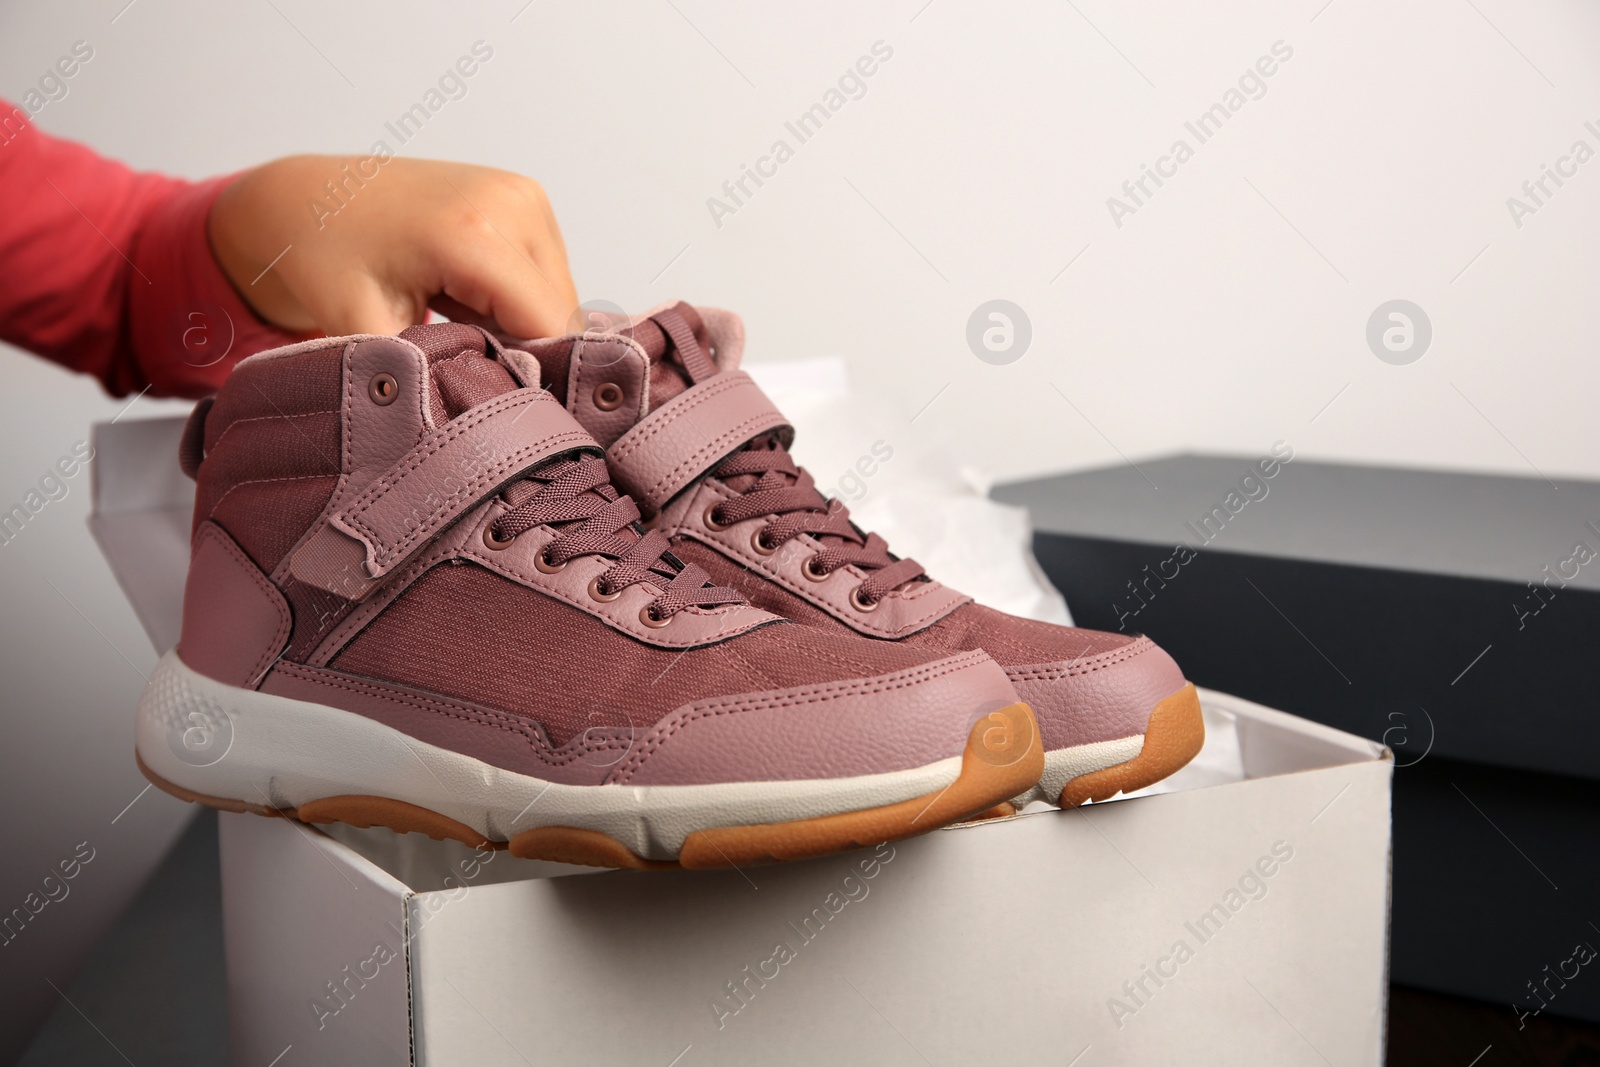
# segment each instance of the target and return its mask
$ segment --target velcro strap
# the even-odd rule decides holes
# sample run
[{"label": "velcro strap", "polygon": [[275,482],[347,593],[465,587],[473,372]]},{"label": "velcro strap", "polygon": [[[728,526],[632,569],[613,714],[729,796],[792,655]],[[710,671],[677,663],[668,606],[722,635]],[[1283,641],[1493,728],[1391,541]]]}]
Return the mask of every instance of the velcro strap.
[{"label": "velcro strap", "polygon": [[653,411],[612,445],[607,456],[614,483],[635,498],[646,515],[652,514],[732,452],[759,435],[775,430],[784,431],[784,444],[793,438],[788,422],[745,371],[732,371],[718,374],[693,387]]},{"label": "velcro strap", "polygon": [[560,454],[584,448],[600,451],[600,446],[546,390],[526,388],[500,395],[467,411],[427,437],[374,482],[334,513],[296,552],[289,569],[296,578],[350,599],[360,599],[398,566],[477,505],[532,468]]}]

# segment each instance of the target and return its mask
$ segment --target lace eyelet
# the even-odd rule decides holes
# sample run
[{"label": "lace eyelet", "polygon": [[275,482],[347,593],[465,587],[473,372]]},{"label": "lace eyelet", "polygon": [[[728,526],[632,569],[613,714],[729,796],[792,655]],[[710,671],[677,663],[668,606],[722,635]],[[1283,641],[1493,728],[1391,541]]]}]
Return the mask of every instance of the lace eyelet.
[{"label": "lace eyelet", "polygon": [[380,406],[386,406],[392,403],[398,398],[399,388],[397,380],[389,373],[379,373],[372,378],[369,383],[369,397],[376,404]]},{"label": "lace eyelet", "polygon": [[732,525],[718,522],[714,517],[714,513],[720,505],[720,500],[707,506],[703,513],[703,521],[705,526],[710,530],[719,532],[728,528]]},{"label": "lace eyelet", "polygon": [[865,598],[862,592],[863,586],[858,585],[851,592],[849,597],[851,605],[857,610],[865,613],[875,611],[882,601],[870,601]]},{"label": "lace eyelet", "polygon": [[611,411],[620,407],[624,399],[624,393],[620,386],[614,383],[607,382],[600,385],[594,390],[593,397],[594,406],[602,411]]},{"label": "lace eyelet", "polygon": [[671,624],[673,616],[657,617],[654,613],[654,604],[643,607],[638,615],[641,623],[650,628],[662,628]]},{"label": "lace eyelet", "polygon": [[494,523],[492,523],[484,528],[483,541],[487,548],[496,551],[502,551],[509,547],[515,540],[515,536],[503,538],[497,536]]},{"label": "lace eyelet", "polygon": [[603,603],[607,603],[617,600],[622,594],[622,590],[618,589],[607,593],[601,593],[601,576],[597,576],[589,583],[588,594],[593,600]]},{"label": "lace eyelet", "polygon": [[820,558],[820,552],[807,558],[802,566],[802,572],[806,578],[816,582],[824,581],[830,576],[831,572],[816,569],[817,562]]},{"label": "lace eyelet", "polygon": [[556,564],[550,562],[547,557],[547,549],[541,551],[535,555],[534,562],[537,570],[545,574],[554,574],[559,573],[569,566],[567,562]]},{"label": "lace eyelet", "polygon": [[777,551],[779,546],[768,544],[766,538],[767,531],[763,528],[753,532],[751,539],[752,548],[759,555],[768,556],[772,555]]}]

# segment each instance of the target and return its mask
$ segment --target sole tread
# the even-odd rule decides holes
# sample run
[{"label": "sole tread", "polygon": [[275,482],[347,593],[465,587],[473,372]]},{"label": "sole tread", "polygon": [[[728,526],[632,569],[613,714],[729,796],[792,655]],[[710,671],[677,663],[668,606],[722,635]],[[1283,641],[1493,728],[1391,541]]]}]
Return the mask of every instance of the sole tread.
[{"label": "sole tread", "polygon": [[198,793],[169,782],[151,770],[135,752],[140,770],[153,784],[177,798],[226,811],[295,818],[308,823],[342,822],[364,828],[380,826],[399,832],[420,832],[436,840],[453,839],[474,847],[503,848],[520,857],[591,866],[645,870],[725,868],[810,858],[912,836],[988,811],[1033,785],[1044,770],[1044,756],[1032,711],[1020,702],[990,713],[973,725],[956,780],[939,792],[881,807],[785,822],[717,827],[689,832],[675,860],[647,860],[604,832],[568,826],[535,827],[513,836],[509,842],[493,841],[461,822],[427,808],[390,798],[365,795],[340,795],[309,801],[290,810]]},{"label": "sole tread", "polygon": [[1131,792],[1163,780],[1190,762],[1203,746],[1205,737],[1204,722],[1196,688],[1191,682],[1178,692],[1160,701],[1151,713],[1140,753],[1133,760],[1071,779],[1062,790],[1057,802],[1061,808],[1078,806],[1089,801],[1103,801],[1119,793]]}]

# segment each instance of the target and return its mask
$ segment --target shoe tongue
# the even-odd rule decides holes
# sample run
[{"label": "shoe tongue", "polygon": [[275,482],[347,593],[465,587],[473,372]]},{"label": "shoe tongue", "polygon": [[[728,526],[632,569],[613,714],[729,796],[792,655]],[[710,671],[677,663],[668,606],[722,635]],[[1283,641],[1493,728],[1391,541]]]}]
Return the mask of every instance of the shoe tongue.
[{"label": "shoe tongue", "polygon": [[[640,344],[650,361],[650,389],[651,407],[655,408],[716,373],[718,369],[710,354],[710,341],[702,317],[688,303],[678,303],[621,331]],[[736,475],[723,478],[724,483],[737,491],[745,491],[753,487],[759,479],[757,475]],[[751,449],[783,448],[772,435],[763,435],[744,447]],[[787,478],[785,482],[792,484],[795,479]]]},{"label": "shoe tongue", "polygon": [[716,373],[717,367],[709,355],[710,342],[703,320],[697,311],[688,303],[678,303],[621,331],[641,345],[650,361],[650,394],[652,407],[656,407]]},{"label": "shoe tongue", "polygon": [[430,401],[435,424],[440,426],[479,404],[520,387],[507,369],[495,359],[487,334],[477,327],[462,323],[442,322],[409,327],[400,333],[400,337],[416,345],[423,351],[430,365]]}]

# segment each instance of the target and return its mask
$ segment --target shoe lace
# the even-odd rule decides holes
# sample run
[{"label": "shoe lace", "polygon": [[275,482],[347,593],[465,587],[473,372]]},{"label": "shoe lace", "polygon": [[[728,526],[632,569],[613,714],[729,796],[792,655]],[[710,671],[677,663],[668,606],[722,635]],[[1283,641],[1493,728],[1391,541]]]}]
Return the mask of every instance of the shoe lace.
[{"label": "shoe lace", "polygon": [[635,502],[611,486],[603,458],[584,456],[547,464],[506,489],[502,497],[509,506],[489,530],[502,543],[538,526],[556,527],[561,533],[544,548],[544,564],[556,568],[579,556],[598,555],[616,560],[599,578],[596,589],[607,597],[639,582],[652,582],[664,590],[646,609],[654,620],[662,621],[687,608],[748,603],[736,588],[712,586],[710,575],[697,565],[683,563],[670,553],[668,538],[658,531],[641,532],[635,524],[641,516]]},{"label": "shoe lace", "polygon": [[713,508],[711,519],[720,524],[732,524],[766,514],[775,516],[760,533],[763,548],[773,550],[804,532],[825,546],[804,564],[817,578],[845,565],[854,565],[870,573],[855,594],[865,603],[874,603],[908,582],[925,579],[925,569],[913,560],[894,557],[881,535],[861,531],[850,519],[847,507],[840,500],[827,498],[817,490],[811,474],[797,465],[781,443],[769,434],[726,459],[712,472],[739,495]]}]

